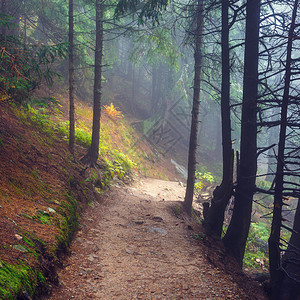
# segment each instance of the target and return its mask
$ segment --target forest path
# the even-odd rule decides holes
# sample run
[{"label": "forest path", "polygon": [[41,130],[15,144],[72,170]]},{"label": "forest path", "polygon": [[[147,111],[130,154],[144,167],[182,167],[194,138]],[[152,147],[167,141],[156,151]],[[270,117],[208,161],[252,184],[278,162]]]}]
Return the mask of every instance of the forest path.
[{"label": "forest path", "polygon": [[55,288],[50,299],[181,299],[249,299],[229,275],[225,274],[209,264],[205,256],[204,246],[196,237],[195,224],[190,223],[187,217],[180,213],[181,207],[179,201],[183,201],[185,189],[178,182],[174,182],[151,179],[143,179],[128,187],[115,186],[102,197],[102,201],[93,203],[93,207],[89,207],[82,217],[81,222],[82,228],[77,234],[71,246],[71,254],[64,263],[64,268],[59,271],[60,286]]}]

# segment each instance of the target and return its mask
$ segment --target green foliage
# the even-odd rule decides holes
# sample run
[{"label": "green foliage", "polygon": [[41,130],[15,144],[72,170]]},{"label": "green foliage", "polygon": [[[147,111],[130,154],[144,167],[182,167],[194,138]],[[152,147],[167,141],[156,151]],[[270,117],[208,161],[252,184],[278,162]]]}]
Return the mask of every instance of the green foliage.
[{"label": "green foliage", "polygon": [[[117,149],[112,149],[110,138],[110,128],[103,128],[101,132],[100,141],[100,154],[103,158],[103,169],[100,175],[91,174],[88,178],[88,181],[94,182],[103,181],[98,185],[108,186],[113,178],[118,178],[120,180],[124,179],[136,165],[124,152]],[[60,117],[61,113],[59,109],[57,109],[58,104],[57,100],[51,98],[49,102],[44,102],[43,99],[39,101],[35,98],[34,102],[40,106],[33,107],[27,102],[27,111],[20,114],[24,121],[29,117],[31,123],[35,124],[41,131],[49,136],[53,136],[56,131],[66,139],[68,139],[69,133],[69,121],[61,121]],[[76,143],[84,147],[89,147],[91,143],[91,133],[89,129],[85,127],[83,123],[79,122],[75,130],[75,139]],[[131,142],[127,127],[123,123],[118,126],[120,134],[122,135],[124,142],[129,148]],[[45,216],[40,215],[39,218],[41,222],[49,222]],[[49,115],[49,108],[52,113],[52,116]]]},{"label": "green foliage", "polygon": [[31,107],[36,107],[47,108],[51,106],[53,104],[57,103],[57,99],[56,99],[53,97],[43,97],[41,98],[33,96],[34,97],[29,97],[27,101],[26,102],[27,105]]},{"label": "green foliage", "polygon": [[[1,44],[0,51],[1,56],[0,65],[0,101],[10,99],[21,102],[28,98],[29,93],[40,85],[43,81],[50,86],[53,82],[53,78],[58,75],[51,67],[55,60],[59,58],[61,59],[65,58],[68,50],[68,44],[64,43],[55,45],[24,45],[20,37],[14,36],[1,36],[0,37]],[[10,23],[10,19],[0,14],[0,23],[4,24],[8,27],[13,26]]]},{"label": "green foliage", "polygon": [[0,146],[2,146],[3,148],[4,144],[4,143],[1,137],[0,138]]},{"label": "green foliage", "polygon": [[168,0],[153,0],[143,1],[133,0],[135,1],[129,0],[119,0],[117,6],[116,5],[115,14],[117,18],[123,15],[127,12],[134,14],[137,13],[138,19],[140,24],[145,24],[148,20],[152,21],[152,25],[158,24],[163,10],[165,10],[168,4]]},{"label": "green foliage", "polygon": [[204,186],[206,186],[210,184],[213,184],[215,181],[214,177],[211,172],[203,172],[205,173],[200,172],[196,172],[195,176],[196,178],[195,188],[198,193],[202,190]]},{"label": "green foliage", "polygon": [[141,62],[143,65],[146,60],[149,65],[158,65],[167,62],[171,69],[172,67],[175,71],[179,71],[178,62],[180,55],[179,51],[175,43],[172,38],[168,29],[160,28],[155,28],[149,33],[140,33],[138,37],[135,40],[135,45],[132,53],[130,59],[135,62]]},{"label": "green foliage", "polygon": [[116,149],[117,150],[113,150],[112,153],[114,157],[115,161],[114,159],[115,164],[117,164],[123,169],[124,175],[127,171],[128,172],[136,166],[134,162],[131,160],[130,160],[128,156],[122,152]]},{"label": "green foliage", "polygon": [[88,147],[91,143],[92,138],[90,133],[86,130],[84,128],[78,127],[76,125],[75,132],[75,142],[84,147]]},{"label": "green foliage", "polygon": [[10,28],[13,26],[15,25],[11,23],[11,22],[13,18],[11,16],[5,15],[1,13],[0,14],[0,26],[2,26],[9,29]]},{"label": "green foliage", "polygon": [[57,209],[57,213],[61,216],[56,218],[56,223],[58,226],[60,234],[56,237],[57,241],[57,245],[55,245],[53,251],[57,253],[61,251],[66,250],[69,243],[75,231],[78,226],[78,203],[74,197],[71,194],[67,193],[65,195],[65,201],[61,203],[60,207]]},{"label": "green foliage", "polygon": [[198,234],[194,234],[194,237],[199,240],[202,241],[204,241],[206,237],[206,235],[202,233]]},{"label": "green foliage", "polygon": [[177,205],[176,204],[174,212],[176,217],[179,217],[181,212],[180,209],[181,208]]},{"label": "green foliage", "polygon": [[38,127],[40,131],[48,135],[49,136],[53,136],[54,131],[56,127],[54,122],[50,120],[50,116],[45,113],[46,112],[44,108],[34,108],[29,105],[27,107],[28,111],[27,117],[24,111],[24,117],[26,121],[28,115],[28,117],[30,118],[30,121]]},{"label": "green foliage", "polygon": [[259,188],[266,190],[269,190],[271,187],[272,183],[268,181],[264,180],[258,180],[257,179],[256,184]]},{"label": "green foliage", "polygon": [[[79,145],[87,148],[88,147],[90,146],[91,142],[91,134],[86,128],[79,126],[75,126],[75,142]],[[54,122],[53,126],[56,127],[57,127],[58,131],[61,135],[65,137],[66,141],[69,137],[69,121],[63,121],[65,122],[60,122],[56,124]]]},{"label": "green foliage", "polygon": [[268,255],[267,244],[270,232],[270,228],[268,224],[261,222],[251,223],[245,251],[244,264],[245,268],[252,269],[257,269],[261,270],[266,271],[268,267]]},{"label": "green foliage", "polygon": [[51,219],[50,214],[46,211],[38,211],[36,216],[32,218],[35,219],[39,220],[42,224],[46,224],[51,225]]},{"label": "green foliage", "polygon": [[36,272],[31,269],[25,265],[21,264],[17,265],[8,264],[0,261],[0,299],[16,299],[21,296],[22,292],[27,292],[31,297],[35,291],[35,287],[38,282],[46,282],[43,276],[40,272]]}]

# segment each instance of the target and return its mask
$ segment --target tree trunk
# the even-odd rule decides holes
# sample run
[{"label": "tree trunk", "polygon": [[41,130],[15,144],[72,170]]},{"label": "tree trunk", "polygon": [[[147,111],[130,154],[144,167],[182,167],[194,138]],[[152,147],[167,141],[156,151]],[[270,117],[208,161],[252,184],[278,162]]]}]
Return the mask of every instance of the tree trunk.
[{"label": "tree trunk", "polygon": [[[274,150],[276,149],[275,146],[268,150],[268,166],[267,170],[266,181],[273,182],[275,175],[276,163],[276,159],[274,156]],[[268,141],[268,145],[272,145],[274,144],[276,145],[278,141],[278,136],[276,127],[272,127],[268,129],[269,136]],[[273,112],[274,109],[270,111]],[[275,113],[271,113],[274,115],[275,115]],[[272,122],[272,117],[271,120]]]},{"label": "tree trunk", "polygon": [[224,239],[224,243],[226,247],[232,254],[242,268],[245,247],[251,221],[251,217],[253,197],[255,189],[255,185],[257,166],[257,129],[256,120],[257,102],[258,80],[258,55],[259,35],[260,13],[260,0],[248,0],[246,6],[246,27],[245,48],[243,90],[242,117],[241,124],[241,135],[240,158],[239,174],[235,196],[235,203],[232,218]]},{"label": "tree trunk", "polygon": [[223,176],[221,185],[215,189],[211,205],[208,211],[207,219],[204,221],[207,234],[221,237],[225,210],[232,193],[233,175],[233,168],[234,154],[232,149],[231,132],[230,103],[230,70],[229,47],[229,31],[228,18],[229,0],[223,0],[222,3],[222,75],[221,98],[221,109],[222,131],[222,144],[223,172]]},{"label": "tree trunk", "polygon": [[280,293],[280,299],[299,299],[300,293],[300,263],[299,265],[300,257],[300,250],[299,252],[300,246],[300,199],[298,199],[298,203],[293,226],[293,232],[289,242],[289,245],[282,260],[282,266],[286,272],[283,276],[283,281],[281,285],[280,284],[281,289]]},{"label": "tree trunk", "polygon": [[73,0],[69,0],[69,147],[72,154],[74,154],[75,132],[75,122],[74,101],[74,27],[73,6]]},{"label": "tree trunk", "polygon": [[196,29],[194,33],[195,37],[195,41],[194,60],[195,60],[194,71],[193,101],[192,116],[190,137],[189,144],[188,167],[188,175],[186,191],[184,202],[184,206],[188,214],[191,215],[194,190],[196,163],[197,141],[198,128],[198,124],[200,104],[200,94],[201,72],[202,55],[201,50],[202,42],[203,20],[203,0],[198,0],[197,4],[196,25]]},{"label": "tree trunk", "polygon": [[222,132],[221,118],[219,114],[215,117],[215,141],[214,146],[213,155],[217,161],[221,159],[222,151]]},{"label": "tree trunk", "polygon": [[[159,107],[159,103],[162,96],[161,93],[162,78],[163,68],[161,64],[158,66],[153,66],[152,69],[152,84],[151,103],[151,115],[152,117],[155,116],[158,111]],[[170,88],[169,84],[168,87]]]},{"label": "tree trunk", "polygon": [[158,96],[157,93],[158,75],[158,71],[157,66],[153,65],[152,68],[152,83],[151,100],[151,116],[155,115],[156,110],[157,106],[156,107],[157,97]]},{"label": "tree trunk", "polygon": [[284,167],[285,165],[284,160],[286,136],[287,122],[288,114],[289,94],[291,74],[292,52],[292,47],[297,9],[299,1],[295,0],[292,18],[288,36],[287,53],[285,68],[285,80],[283,97],[281,107],[281,120],[279,138],[276,173],[275,180],[275,191],[274,198],[273,217],[270,237],[269,240],[269,259],[272,295],[272,299],[280,299],[279,295],[281,279],[283,275],[281,267],[280,242],[280,235],[282,219],[282,211],[283,201],[282,199],[284,187]]},{"label": "tree trunk", "polygon": [[93,118],[92,137],[92,141],[89,150],[88,154],[91,168],[95,166],[98,158],[99,152],[100,127],[101,107],[101,93],[102,95],[101,88],[102,67],[103,45],[103,9],[102,0],[96,0],[96,38],[95,61],[94,88]]}]

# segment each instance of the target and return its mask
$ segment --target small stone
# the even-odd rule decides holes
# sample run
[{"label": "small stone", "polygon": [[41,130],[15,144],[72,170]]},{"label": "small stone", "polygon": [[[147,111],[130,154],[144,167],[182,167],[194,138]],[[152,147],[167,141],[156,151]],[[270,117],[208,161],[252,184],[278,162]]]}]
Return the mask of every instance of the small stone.
[{"label": "small stone", "polygon": [[21,213],[22,216],[29,219],[33,219],[31,218],[33,217],[25,213]]},{"label": "small stone", "polygon": [[15,234],[15,238],[19,241],[23,239],[23,237],[17,234]]},{"label": "small stone", "polygon": [[44,215],[45,215],[49,216],[49,212],[47,211],[41,210],[37,210],[37,214]]},{"label": "small stone", "polygon": [[144,221],[142,220],[133,221],[136,223],[134,224],[140,225],[144,224]]},{"label": "small stone", "polygon": [[100,249],[99,248],[96,244],[93,248],[93,251],[96,252]]},{"label": "small stone", "polygon": [[127,248],[126,247],[126,251],[125,249],[126,253],[131,254],[133,252]]},{"label": "small stone", "polygon": [[85,275],[88,273],[83,270],[80,270],[79,273],[80,276]]},{"label": "small stone", "polygon": [[148,230],[148,232],[153,233],[158,233],[163,235],[167,235],[168,233],[167,231],[161,228],[155,227],[149,227]]},{"label": "small stone", "polygon": [[94,257],[91,255],[89,255],[87,259],[92,262],[94,261]]},{"label": "small stone", "polygon": [[156,221],[157,222],[161,222],[165,219],[163,218],[158,216],[154,216],[153,218],[152,216],[152,220]]},{"label": "small stone", "polygon": [[13,248],[21,252],[25,252],[24,253],[28,252],[28,251],[24,246],[20,245],[13,245]]},{"label": "small stone", "polygon": [[89,272],[93,272],[93,269],[91,268],[85,268],[82,270],[88,273]]},{"label": "small stone", "polygon": [[65,282],[62,280],[61,279],[59,283],[62,287],[63,284],[65,287]]}]

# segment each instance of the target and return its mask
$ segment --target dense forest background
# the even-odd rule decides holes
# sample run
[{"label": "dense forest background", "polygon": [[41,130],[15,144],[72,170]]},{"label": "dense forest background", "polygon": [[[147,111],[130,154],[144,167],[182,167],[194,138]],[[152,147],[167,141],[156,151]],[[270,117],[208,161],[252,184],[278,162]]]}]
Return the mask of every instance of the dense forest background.
[{"label": "dense forest background", "polygon": [[[47,86],[69,93],[69,120],[66,124],[70,150],[74,155],[74,144],[78,143],[78,123],[76,115],[76,99],[80,98],[93,106],[92,134],[85,145],[87,150],[80,160],[89,167],[97,169],[102,158],[100,118],[102,106],[113,115],[117,115],[119,109],[140,133],[140,139],[133,142],[132,148],[145,139],[151,146],[155,160],[168,155],[187,181],[184,207],[189,214],[193,213],[192,204],[194,200],[202,202],[206,234],[223,241],[226,248],[242,268],[244,256],[248,256],[249,238],[262,255],[251,259],[261,264],[268,256],[272,299],[295,299],[299,293],[300,271],[300,209],[298,204],[300,181],[299,95],[300,30],[299,1],[262,1],[258,0],[238,1],[175,1],[157,0],[153,1],[51,0],[1,0],[1,31],[0,100],[4,102],[13,102],[30,107],[36,102],[39,91]],[[213,185],[214,191],[211,197],[206,197],[206,187]],[[44,103],[54,100],[43,98]]]}]

